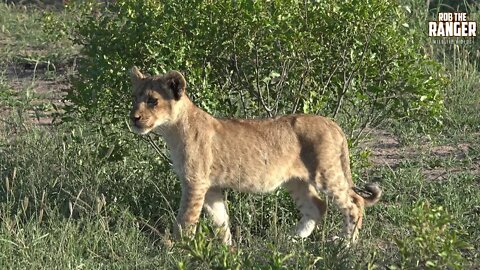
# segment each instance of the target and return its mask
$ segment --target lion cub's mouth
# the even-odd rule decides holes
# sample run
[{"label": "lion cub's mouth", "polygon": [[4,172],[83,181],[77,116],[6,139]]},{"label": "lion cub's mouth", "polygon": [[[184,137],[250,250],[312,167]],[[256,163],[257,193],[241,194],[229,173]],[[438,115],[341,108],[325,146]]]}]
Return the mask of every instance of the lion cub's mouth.
[{"label": "lion cub's mouth", "polygon": [[131,125],[130,126],[132,131],[137,134],[144,135],[148,133],[152,130],[152,127],[145,126],[136,124],[137,123],[131,123]]}]

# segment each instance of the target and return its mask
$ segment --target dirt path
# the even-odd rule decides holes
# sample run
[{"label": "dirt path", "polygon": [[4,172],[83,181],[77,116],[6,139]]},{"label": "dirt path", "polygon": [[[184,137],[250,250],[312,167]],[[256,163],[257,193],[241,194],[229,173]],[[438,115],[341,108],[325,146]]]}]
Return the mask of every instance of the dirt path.
[{"label": "dirt path", "polygon": [[[374,167],[387,166],[394,170],[400,166],[403,161],[416,158],[425,162],[421,168],[426,179],[433,180],[441,180],[445,179],[450,175],[469,171],[474,174],[480,176],[480,159],[475,157],[475,151],[473,143],[467,143],[436,145],[426,140],[420,144],[414,144],[405,146],[401,144],[394,134],[384,130],[374,130],[370,139],[362,143],[360,147],[367,147],[372,151],[371,156],[371,161]],[[480,137],[480,134],[473,134]],[[473,162],[464,162],[468,160]]]},{"label": "dirt path", "polygon": [[8,117],[9,113],[18,109],[25,111],[28,116],[29,121],[35,124],[45,125],[49,125],[58,120],[57,115],[63,111],[65,90],[69,88],[69,84],[67,79],[68,75],[73,69],[72,67],[58,67],[54,68],[50,66],[44,65],[23,64],[21,65],[11,65],[7,67],[4,76],[7,81],[3,83],[6,90],[2,101],[0,99],[0,116],[4,117]]}]

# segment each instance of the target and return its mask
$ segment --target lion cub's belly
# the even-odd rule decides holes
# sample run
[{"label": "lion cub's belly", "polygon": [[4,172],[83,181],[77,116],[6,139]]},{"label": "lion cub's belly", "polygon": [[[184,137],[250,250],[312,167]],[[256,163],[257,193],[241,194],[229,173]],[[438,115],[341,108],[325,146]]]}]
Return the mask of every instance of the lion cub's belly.
[{"label": "lion cub's belly", "polygon": [[242,168],[237,171],[230,171],[226,170],[221,173],[211,175],[211,180],[213,185],[225,188],[229,188],[244,192],[263,193],[272,191],[279,187],[285,180],[289,178],[285,170],[267,172],[266,170],[250,171],[248,172]]}]

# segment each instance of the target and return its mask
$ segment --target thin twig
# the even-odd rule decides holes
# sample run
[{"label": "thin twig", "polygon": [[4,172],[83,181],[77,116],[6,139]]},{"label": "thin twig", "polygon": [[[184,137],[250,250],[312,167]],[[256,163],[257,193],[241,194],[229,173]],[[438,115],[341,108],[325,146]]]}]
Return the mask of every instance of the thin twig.
[{"label": "thin twig", "polygon": [[256,84],[256,88],[258,92],[259,96],[259,100],[261,104],[267,113],[269,117],[272,117],[272,109],[268,107],[263,97],[262,92],[260,88],[259,60],[258,53],[258,49],[256,44],[255,46],[255,68]]},{"label": "thin twig", "polygon": [[[147,136],[146,139],[146,140],[152,147],[164,160],[168,161],[171,166],[172,164],[172,163],[169,157],[162,152],[160,148],[156,143],[151,136]],[[153,134],[157,136],[159,136],[158,134],[151,132]]]},{"label": "thin twig", "polygon": [[350,74],[348,78],[344,83],[343,89],[337,101],[337,104],[332,118],[336,118],[337,115],[339,111],[345,95],[348,90],[348,88],[350,85],[354,75],[355,74],[357,73],[361,66],[364,61],[367,49],[368,49],[369,43],[372,36],[373,31],[377,28],[375,23],[374,27],[370,28],[369,35],[368,33],[367,39],[362,52],[362,56],[359,62],[360,62],[356,67]]}]

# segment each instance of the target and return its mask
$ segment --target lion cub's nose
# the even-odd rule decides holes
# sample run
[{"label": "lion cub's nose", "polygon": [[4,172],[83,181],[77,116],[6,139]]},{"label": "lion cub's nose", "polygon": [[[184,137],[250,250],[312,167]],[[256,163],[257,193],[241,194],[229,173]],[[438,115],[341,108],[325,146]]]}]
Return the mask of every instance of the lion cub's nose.
[{"label": "lion cub's nose", "polygon": [[141,118],[141,116],[139,115],[133,115],[132,117],[132,121],[135,123],[137,123]]}]

